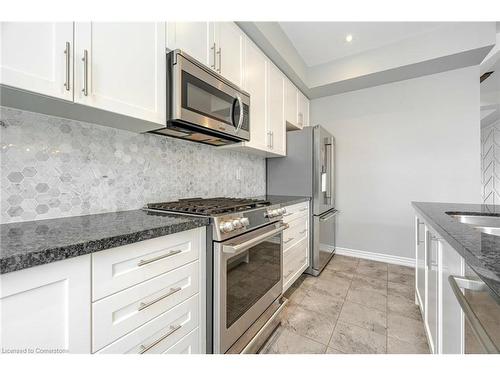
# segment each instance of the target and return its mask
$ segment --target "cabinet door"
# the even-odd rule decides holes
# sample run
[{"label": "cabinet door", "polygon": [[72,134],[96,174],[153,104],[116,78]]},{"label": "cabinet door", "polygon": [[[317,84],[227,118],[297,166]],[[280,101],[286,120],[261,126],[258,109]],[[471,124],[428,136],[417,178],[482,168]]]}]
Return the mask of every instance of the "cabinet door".
[{"label": "cabinet door", "polygon": [[285,120],[287,123],[287,127],[291,129],[299,129],[297,121],[298,115],[297,117],[298,109],[298,91],[296,87],[287,79],[285,79]]},{"label": "cabinet door", "polygon": [[427,230],[426,234],[427,246],[427,293],[426,314],[425,314],[428,333],[431,346],[431,351],[435,354],[440,353],[439,344],[439,333],[440,293],[439,289],[440,277],[440,271],[439,269],[441,253],[441,244],[439,239],[431,232]]},{"label": "cabinet door", "polygon": [[213,64],[215,48],[213,45],[209,45],[209,22],[167,22],[167,48],[171,50],[180,49],[184,51],[189,55],[208,66]]},{"label": "cabinet door", "polygon": [[1,41],[0,82],[6,85],[50,96],[73,101],[73,22],[57,23],[44,22],[40,23],[28,22],[2,22],[0,33]]},{"label": "cabinet door", "polygon": [[91,320],[90,315],[91,306],[90,297],[90,255],[86,255],[1,275],[0,281],[2,286],[0,303],[1,307],[1,344],[3,349],[18,349],[37,350],[54,349],[72,353],[90,353]]},{"label": "cabinet door", "polygon": [[417,217],[415,219],[415,231],[416,253],[416,281],[415,285],[416,285],[417,302],[420,306],[423,315],[425,314],[426,306],[425,308],[426,294],[425,281],[426,269],[425,246],[426,243],[425,238],[425,223]]},{"label": "cabinet door", "polygon": [[215,29],[215,41],[217,46],[216,57],[216,70],[227,79],[238,86],[242,87],[243,81],[243,54],[245,37],[242,31],[232,22],[219,22],[214,25]]},{"label": "cabinet door", "polygon": [[297,124],[299,128],[303,128],[305,126],[306,120],[305,121],[307,102],[307,98],[301,93],[303,92],[298,91],[298,107],[297,120]]},{"label": "cabinet door", "polygon": [[245,76],[244,87],[250,94],[251,99],[250,112],[250,124],[251,134],[250,141],[245,144],[250,147],[263,150],[267,149],[270,144],[270,137],[266,137],[266,71],[268,62],[266,57],[251,41],[247,39],[245,45]]},{"label": "cabinet door", "polygon": [[165,23],[140,23],[95,22],[91,23],[75,23],[75,102],[121,114],[157,123],[164,124],[166,120],[166,80]]},{"label": "cabinet door", "polygon": [[268,76],[268,123],[268,127],[271,137],[270,141],[271,145],[271,149],[270,151],[276,154],[286,156],[286,126],[284,118],[284,77],[280,70],[271,63],[269,63]]},{"label": "cabinet door", "polygon": [[310,126],[310,103],[309,99],[305,98],[304,117],[304,127],[309,126]]},{"label": "cabinet door", "polygon": [[449,275],[459,276],[463,276],[464,270],[463,258],[447,243],[443,242],[442,247],[441,288],[441,305],[442,309],[441,314],[442,319],[441,330],[441,345],[442,353],[447,354],[463,354],[464,350],[464,321],[463,312],[450,286],[448,279]]}]

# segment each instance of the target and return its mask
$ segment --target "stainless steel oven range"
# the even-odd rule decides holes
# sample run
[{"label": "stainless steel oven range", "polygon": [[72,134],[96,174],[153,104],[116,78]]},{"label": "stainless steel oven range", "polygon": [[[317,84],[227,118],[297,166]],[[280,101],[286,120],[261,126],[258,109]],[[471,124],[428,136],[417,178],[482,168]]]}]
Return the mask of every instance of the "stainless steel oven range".
[{"label": "stainless steel oven range", "polygon": [[286,302],[282,297],[282,262],[283,231],[288,226],[281,221],[286,209],[263,200],[227,198],[199,199],[195,198],[172,202],[148,204],[148,209],[211,217],[211,226],[207,233],[207,349],[212,348],[212,353],[253,353],[258,351],[280,321],[280,314]]}]

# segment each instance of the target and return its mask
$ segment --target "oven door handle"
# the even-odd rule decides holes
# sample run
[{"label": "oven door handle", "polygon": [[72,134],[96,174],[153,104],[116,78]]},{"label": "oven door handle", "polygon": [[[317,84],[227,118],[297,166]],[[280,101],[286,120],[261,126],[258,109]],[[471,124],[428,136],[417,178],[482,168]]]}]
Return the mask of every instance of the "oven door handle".
[{"label": "oven door handle", "polygon": [[232,245],[222,245],[222,252],[229,254],[236,255],[240,253],[273,236],[283,231],[289,227],[289,224],[284,224],[277,228],[262,234],[247,241],[238,244]]}]

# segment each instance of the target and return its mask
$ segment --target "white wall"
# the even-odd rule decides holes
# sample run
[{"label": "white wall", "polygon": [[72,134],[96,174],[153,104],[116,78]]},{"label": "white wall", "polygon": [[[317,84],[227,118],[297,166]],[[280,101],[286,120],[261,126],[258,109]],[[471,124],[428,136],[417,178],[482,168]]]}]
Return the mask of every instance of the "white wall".
[{"label": "white wall", "polygon": [[337,187],[336,204],[342,213],[339,219],[337,247],[410,258],[414,258],[413,210],[410,201],[481,202],[479,96],[479,67],[469,67],[461,69],[332,96],[316,99],[311,102],[311,124],[321,124],[336,137],[336,167]]}]

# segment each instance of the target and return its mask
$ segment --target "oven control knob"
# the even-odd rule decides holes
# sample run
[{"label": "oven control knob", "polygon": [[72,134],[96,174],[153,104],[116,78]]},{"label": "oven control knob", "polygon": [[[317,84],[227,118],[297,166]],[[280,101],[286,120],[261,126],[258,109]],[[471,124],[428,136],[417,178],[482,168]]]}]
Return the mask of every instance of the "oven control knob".
[{"label": "oven control knob", "polygon": [[245,217],[243,218],[241,218],[240,221],[243,226],[247,226],[250,225],[249,219]]},{"label": "oven control knob", "polygon": [[229,221],[225,222],[221,222],[219,226],[219,228],[223,233],[227,233],[232,231],[234,230],[233,223]]},{"label": "oven control knob", "polygon": [[239,229],[243,227],[243,225],[241,221],[241,219],[234,219],[232,222],[232,224],[235,229]]},{"label": "oven control knob", "polygon": [[276,209],[272,210],[269,210],[267,213],[267,217],[271,218],[279,215],[278,210]]}]

